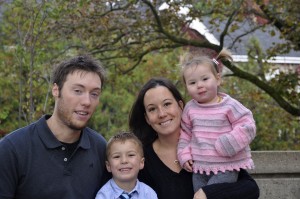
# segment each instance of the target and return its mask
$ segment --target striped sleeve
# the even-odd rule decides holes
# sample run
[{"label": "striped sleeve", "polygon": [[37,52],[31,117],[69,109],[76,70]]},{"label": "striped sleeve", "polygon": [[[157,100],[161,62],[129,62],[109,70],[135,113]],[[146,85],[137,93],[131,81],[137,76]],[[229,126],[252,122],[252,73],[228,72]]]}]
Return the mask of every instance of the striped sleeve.
[{"label": "striped sleeve", "polygon": [[256,133],[256,127],[252,112],[237,101],[233,99],[228,105],[229,107],[227,112],[227,116],[229,120],[232,125],[232,131],[228,133],[224,134],[218,138],[215,144],[215,148],[220,155],[227,157],[231,157],[235,155],[239,152],[247,147],[252,142],[255,137]]}]

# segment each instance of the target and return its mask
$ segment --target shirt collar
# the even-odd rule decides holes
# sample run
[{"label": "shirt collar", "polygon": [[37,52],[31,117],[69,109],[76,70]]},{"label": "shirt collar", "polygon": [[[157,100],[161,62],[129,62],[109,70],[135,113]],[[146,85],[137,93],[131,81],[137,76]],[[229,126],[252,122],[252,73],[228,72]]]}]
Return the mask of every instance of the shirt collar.
[{"label": "shirt collar", "polygon": [[[125,191],[119,187],[112,178],[110,181],[111,186],[113,190],[114,194],[117,198]],[[135,193],[133,192],[139,193],[139,180],[137,180],[135,187],[134,186],[133,190],[132,190],[127,194]]]},{"label": "shirt collar", "polygon": [[[44,115],[44,116],[40,118],[37,122],[37,132],[41,140],[42,140],[46,147],[52,149],[62,146],[62,143],[55,137],[45,121],[51,117],[51,115]],[[88,128],[84,128],[82,131],[81,139],[78,146],[84,149],[89,149],[91,145],[90,146],[90,142],[88,134],[89,129]]]}]

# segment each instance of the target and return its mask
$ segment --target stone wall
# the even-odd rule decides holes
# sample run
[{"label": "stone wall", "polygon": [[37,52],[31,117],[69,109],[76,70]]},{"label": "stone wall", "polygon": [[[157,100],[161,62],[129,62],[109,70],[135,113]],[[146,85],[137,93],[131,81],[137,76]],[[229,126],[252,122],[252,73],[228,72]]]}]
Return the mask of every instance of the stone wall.
[{"label": "stone wall", "polygon": [[260,199],[300,199],[300,151],[252,151],[252,155],[255,165],[255,170],[250,170],[249,172],[256,181],[260,189]]}]

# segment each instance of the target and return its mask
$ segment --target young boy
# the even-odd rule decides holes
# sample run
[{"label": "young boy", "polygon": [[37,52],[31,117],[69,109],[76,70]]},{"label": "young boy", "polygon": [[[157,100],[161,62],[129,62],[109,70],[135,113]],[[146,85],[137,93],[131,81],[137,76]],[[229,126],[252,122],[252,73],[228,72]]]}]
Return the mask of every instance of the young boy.
[{"label": "young boy", "polygon": [[134,134],[127,132],[120,132],[114,136],[109,140],[107,144],[106,157],[107,158],[106,165],[107,170],[111,172],[113,177],[99,190],[96,196],[96,199],[125,199],[129,198],[134,199],[157,199],[157,196],[154,190],[147,185],[141,182],[137,178],[140,169],[143,169],[144,165],[143,149],[142,144],[138,138]]}]

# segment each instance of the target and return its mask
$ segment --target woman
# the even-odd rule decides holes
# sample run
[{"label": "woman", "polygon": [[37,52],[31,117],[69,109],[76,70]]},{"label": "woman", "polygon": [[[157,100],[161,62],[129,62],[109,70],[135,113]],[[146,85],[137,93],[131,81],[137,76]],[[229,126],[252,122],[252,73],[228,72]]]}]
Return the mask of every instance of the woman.
[{"label": "woman", "polygon": [[237,183],[228,183],[209,185],[204,187],[194,194],[192,182],[192,174],[181,168],[177,159],[177,145],[180,133],[180,126],[181,116],[184,105],[183,98],[175,86],[169,80],[162,78],[153,78],[146,83],[141,90],[131,110],[129,118],[129,126],[131,131],[138,136],[144,145],[145,166],[139,175],[139,179],[153,188],[156,192],[159,199],[207,199],[237,198],[250,199],[255,199],[259,197],[259,189],[256,183],[244,169],[240,171]]}]

